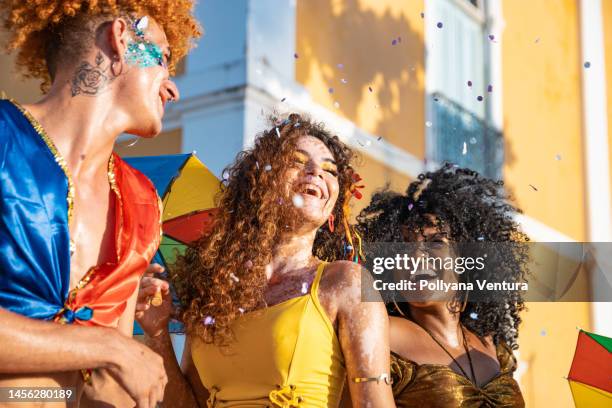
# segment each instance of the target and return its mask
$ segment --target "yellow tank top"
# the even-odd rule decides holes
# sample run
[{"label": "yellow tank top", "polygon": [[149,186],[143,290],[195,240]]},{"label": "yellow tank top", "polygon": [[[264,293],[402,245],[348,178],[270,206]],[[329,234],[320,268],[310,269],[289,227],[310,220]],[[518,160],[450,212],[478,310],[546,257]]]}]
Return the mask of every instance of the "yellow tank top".
[{"label": "yellow tank top", "polygon": [[321,263],[318,268],[309,293],[251,313],[246,313],[234,322],[233,328],[236,339],[227,351],[210,344],[205,344],[199,337],[192,338],[191,347],[193,361],[203,385],[211,392],[208,407],[338,407],[345,378],[344,358],[333,325],[319,301],[317,293],[325,263]]}]

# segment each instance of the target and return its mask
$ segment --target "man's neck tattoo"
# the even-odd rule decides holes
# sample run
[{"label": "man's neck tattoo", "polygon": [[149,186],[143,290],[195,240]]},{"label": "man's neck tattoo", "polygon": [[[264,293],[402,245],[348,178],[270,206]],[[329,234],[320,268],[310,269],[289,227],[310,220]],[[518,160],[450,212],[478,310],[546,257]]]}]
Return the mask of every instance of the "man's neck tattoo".
[{"label": "man's neck tattoo", "polygon": [[114,78],[108,75],[110,64],[105,66],[105,58],[99,50],[95,58],[95,66],[93,66],[87,61],[83,61],[76,71],[72,79],[71,92],[73,97],[78,95],[91,96],[96,96],[107,88],[108,84],[113,81]]}]

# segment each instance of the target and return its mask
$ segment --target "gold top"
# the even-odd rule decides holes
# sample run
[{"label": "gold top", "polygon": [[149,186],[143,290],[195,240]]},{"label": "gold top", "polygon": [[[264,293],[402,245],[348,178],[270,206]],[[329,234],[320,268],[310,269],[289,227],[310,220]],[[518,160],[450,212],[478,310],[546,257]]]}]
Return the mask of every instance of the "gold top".
[{"label": "gold top", "polygon": [[518,383],[513,379],[512,374],[516,369],[516,360],[510,348],[504,344],[498,344],[497,349],[497,355],[500,366],[500,373],[479,388],[464,376],[452,370],[449,366],[438,364],[418,364],[404,359],[395,353],[391,352],[391,370],[393,381],[393,393],[397,408],[458,407],[470,408],[475,407],[496,407],[519,408],[525,405]]}]

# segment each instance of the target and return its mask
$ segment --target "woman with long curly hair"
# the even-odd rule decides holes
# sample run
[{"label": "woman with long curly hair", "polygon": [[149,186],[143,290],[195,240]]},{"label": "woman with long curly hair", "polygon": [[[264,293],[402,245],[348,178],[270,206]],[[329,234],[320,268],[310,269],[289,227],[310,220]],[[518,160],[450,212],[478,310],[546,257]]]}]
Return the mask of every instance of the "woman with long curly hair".
[{"label": "woman with long curly hair", "polygon": [[[219,214],[211,233],[204,236],[177,261],[173,282],[183,307],[182,316],[188,337],[183,360],[186,376],[199,400],[215,407],[239,406],[334,407],[338,405],[347,374],[350,394],[356,406],[393,406],[389,374],[388,322],[382,302],[361,302],[361,281],[363,273],[359,264],[342,260],[354,256],[358,245],[348,221],[349,200],[355,192],[357,177],[351,166],[352,151],[322,126],[294,113],[259,136],[252,148],[239,154],[236,161],[224,171],[224,186],[218,198]],[[168,358],[169,384],[184,381],[173,359],[166,327],[167,318],[150,318],[143,329],[151,335],[147,343]],[[160,314],[163,307],[146,311]]]},{"label": "woman with long curly hair", "polygon": [[[458,290],[442,301],[437,293],[424,293],[408,301],[395,297],[388,304],[390,319],[390,340],[394,397],[398,407],[479,407],[486,406],[523,407],[524,403],[518,385],[511,376],[517,365],[511,350],[517,348],[517,332],[524,304],[520,291],[499,291],[494,298],[470,299],[468,291]],[[498,281],[518,282],[525,280],[528,255],[524,242],[528,240],[511,216],[520,210],[508,202],[502,183],[482,177],[476,172],[445,163],[439,170],[419,175],[418,179],[410,184],[405,195],[384,191],[374,195],[370,204],[357,217],[366,242],[388,242],[418,243],[420,250],[442,259],[481,255],[485,246],[497,255],[494,268],[474,268],[460,274],[422,268],[415,272],[416,280],[432,280],[430,276],[463,283],[486,279]]]}]

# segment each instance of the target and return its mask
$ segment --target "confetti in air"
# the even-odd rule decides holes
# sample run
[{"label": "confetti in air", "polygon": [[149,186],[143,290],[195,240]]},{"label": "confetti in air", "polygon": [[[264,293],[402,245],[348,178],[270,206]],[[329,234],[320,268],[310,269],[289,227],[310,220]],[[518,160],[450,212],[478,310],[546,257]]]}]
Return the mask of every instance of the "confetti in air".
[{"label": "confetti in air", "polygon": [[562,158],[560,154],[556,154],[555,156],[555,160],[560,161]]},{"label": "confetti in air", "polygon": [[439,29],[443,28],[443,24],[442,22],[438,22],[437,25],[437,26]]},{"label": "confetti in air", "polygon": [[472,87],[472,82],[473,81],[469,80],[467,82],[468,87]]},{"label": "confetti in air", "polygon": [[425,125],[427,126],[425,127],[430,127],[432,126],[432,122],[430,121],[426,121]]},{"label": "confetti in air", "polygon": [[540,333],[541,336],[545,336],[547,335],[547,331],[544,329],[542,329]]},{"label": "confetti in air", "polygon": [[393,39],[391,44],[393,45],[391,46],[395,46],[397,44],[397,40],[395,39]]},{"label": "confetti in air", "polygon": [[475,137],[471,137],[470,140],[470,144],[474,145],[475,144],[477,143],[477,139]]},{"label": "confetti in air", "polygon": [[337,63],[337,68],[339,69],[343,69],[344,67],[345,66],[341,63],[339,63],[338,65]]},{"label": "confetti in air", "polygon": [[339,107],[340,109],[340,103],[336,101],[335,103],[334,101],[334,107],[338,109]]},{"label": "confetti in air", "polygon": [[491,34],[487,36],[489,37],[488,38],[492,41],[496,40],[495,39],[495,36]]},{"label": "confetti in air", "polygon": [[471,319],[476,320],[478,319],[478,314],[474,312],[471,312],[469,316],[470,316]]},{"label": "confetti in air", "polygon": [[467,153],[467,145],[465,141],[463,144],[462,155],[466,155]]},{"label": "confetti in air", "polygon": [[368,89],[370,93],[374,91],[373,90],[371,86],[369,86]]},{"label": "confetti in air", "polygon": [[346,84],[349,82],[344,78],[342,78],[341,81],[341,83]]},{"label": "confetti in air", "polygon": [[491,84],[489,84],[487,88],[487,90],[490,94],[493,90],[493,88]]},{"label": "confetti in air", "polygon": [[538,42],[539,44],[540,39],[538,36],[535,40],[536,45]]},{"label": "confetti in air", "polygon": [[298,53],[294,53],[294,58],[296,59],[300,58],[299,57]]},{"label": "confetti in air", "polygon": [[590,69],[591,63],[588,61],[587,61],[584,63],[584,67],[588,69],[589,67]]},{"label": "confetti in air", "polygon": [[479,95],[477,98],[477,99],[479,102],[483,101],[484,97],[483,99],[483,96]]},{"label": "confetti in air", "polygon": [[328,92],[331,94],[334,92],[334,88],[333,87],[329,87],[331,88],[328,88]]},{"label": "confetti in air", "polygon": [[286,97],[283,97],[281,100],[281,102],[284,102],[286,99]]},{"label": "confetti in air", "polygon": [[378,141],[382,140],[382,136],[380,136],[377,138],[377,142]]},{"label": "confetti in air", "polygon": [[298,194],[296,194],[292,197],[292,201],[295,207],[299,208],[303,207],[304,203],[304,200],[302,196]]},{"label": "confetti in air", "polygon": [[534,191],[538,191],[538,190],[534,185],[530,184],[529,185]]},{"label": "confetti in air", "polygon": [[424,12],[421,12],[420,15],[421,18],[424,18],[425,15]]}]

